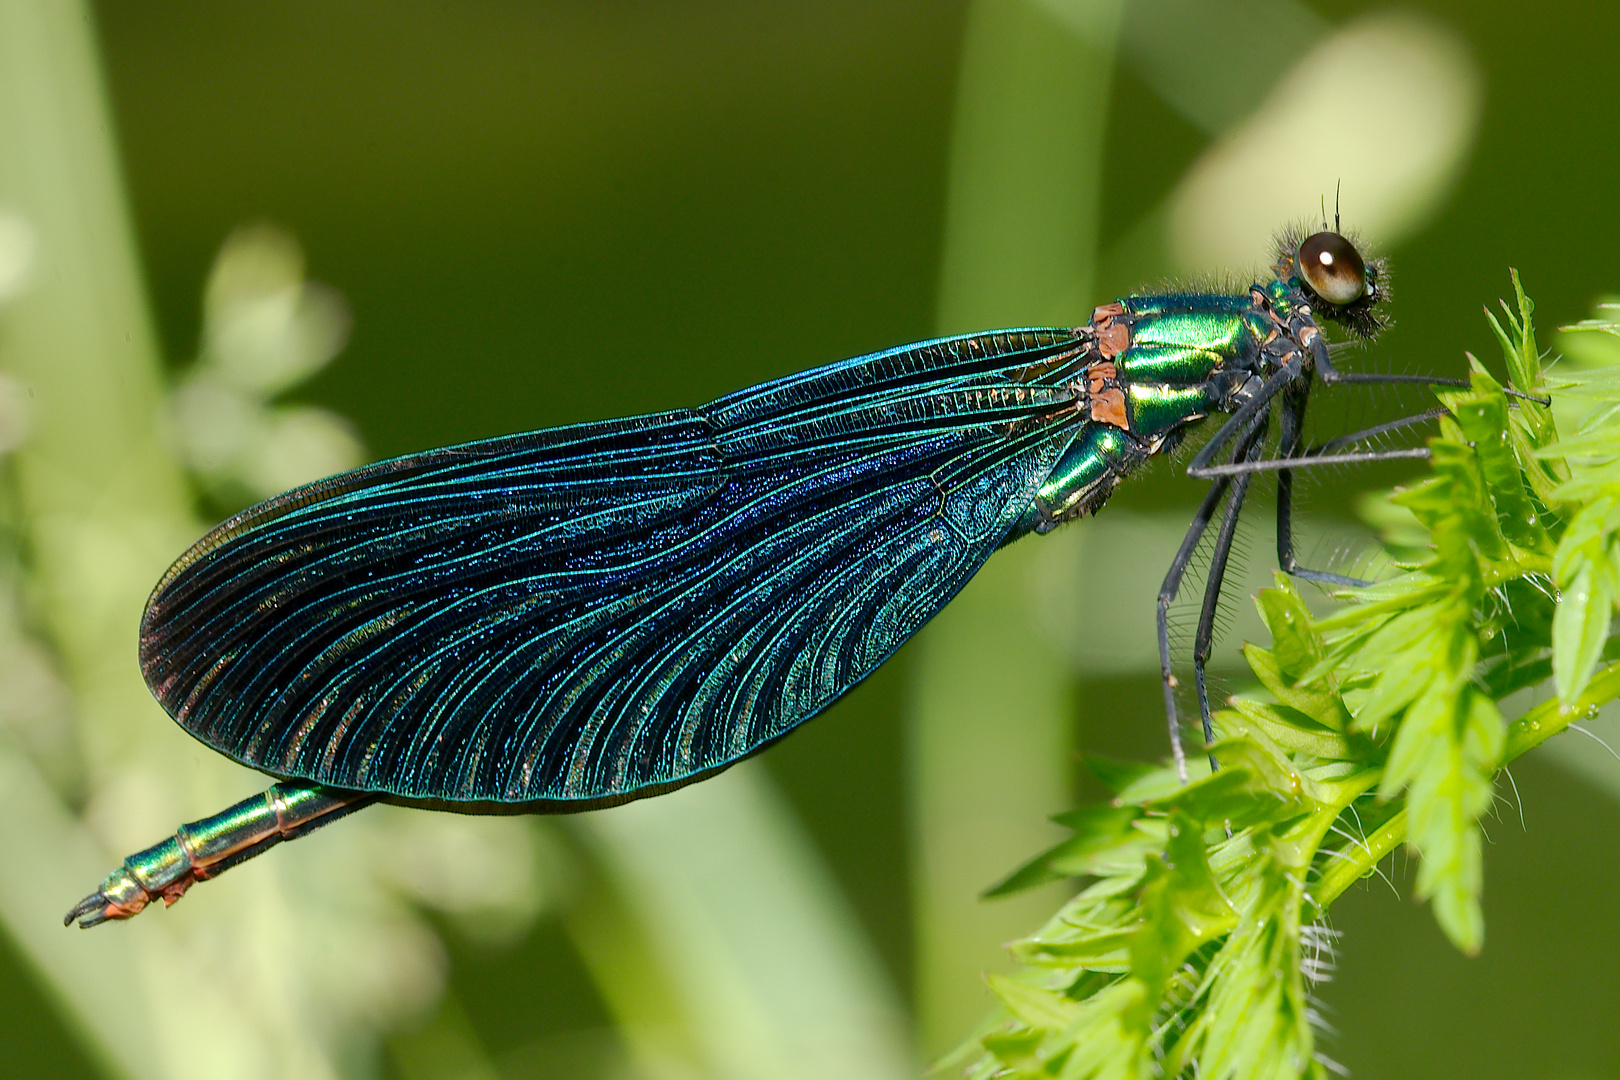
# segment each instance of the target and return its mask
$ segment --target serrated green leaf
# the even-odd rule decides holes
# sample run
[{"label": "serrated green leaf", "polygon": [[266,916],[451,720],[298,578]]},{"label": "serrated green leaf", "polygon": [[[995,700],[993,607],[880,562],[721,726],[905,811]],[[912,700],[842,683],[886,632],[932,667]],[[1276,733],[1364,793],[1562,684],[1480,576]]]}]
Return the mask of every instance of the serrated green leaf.
[{"label": "serrated green leaf", "polygon": [[981,1044],[1003,1062],[1020,1069],[1041,1068],[1046,1064],[1039,1051],[1048,1037],[1045,1031],[1020,1027],[1010,1031],[997,1032],[981,1037]]},{"label": "serrated green leaf", "polygon": [[1536,440],[1549,440],[1556,437],[1556,432],[1549,419],[1537,432],[1532,432],[1527,425],[1515,422],[1510,427],[1511,448],[1523,471],[1523,476],[1540,508],[1541,523],[1551,535],[1557,532],[1557,515],[1549,508],[1557,504],[1554,495],[1558,488],[1570,479],[1570,469],[1563,459],[1543,459],[1537,455],[1544,443]]},{"label": "serrated green leaf", "polygon": [[[1215,746],[1217,759],[1234,771],[1241,768],[1254,777],[1249,783],[1252,796],[1263,805],[1268,820],[1279,821],[1293,811],[1305,811],[1320,797],[1316,785],[1298,770],[1284,748],[1271,739],[1263,727],[1257,727],[1243,736],[1223,740]],[[1249,823],[1240,818],[1228,818],[1233,828]],[[1274,799],[1281,807],[1271,805]]]},{"label": "serrated green leaf", "polygon": [[[1308,1022],[1299,962],[1299,893],[1288,865],[1272,857],[1258,860],[1252,899],[1239,924],[1209,966],[1218,976],[1208,979],[1207,1007],[1189,1028],[1185,1042],[1197,1051],[1197,1075],[1217,1080],[1259,1077],[1292,1080],[1306,1069],[1311,1058],[1312,1036]],[[1186,1050],[1181,1047],[1169,1064],[1179,1071],[1186,1068]]]},{"label": "serrated green leaf", "polygon": [[[1169,766],[1156,768],[1140,777],[1118,795],[1116,801],[1123,805],[1148,805],[1172,796],[1185,787],[1176,769]],[[1211,774],[1203,755],[1188,758],[1186,765],[1194,784]]]},{"label": "serrated green leaf", "polygon": [[1256,729],[1287,751],[1305,754],[1320,760],[1343,760],[1351,757],[1351,742],[1343,735],[1326,728],[1307,728],[1291,721],[1281,712],[1262,703],[1236,697],[1232,702],[1230,713],[1222,712],[1221,727],[1233,735],[1244,736]]},{"label": "serrated green leaf", "polygon": [[1126,835],[1131,825],[1141,815],[1135,808],[1107,805],[1090,805],[1052,815],[1050,821],[1074,831],[1078,838],[1093,838],[1099,842],[1112,842]]},{"label": "serrated green leaf", "polygon": [[1153,1061],[1147,1046],[1148,1029],[1144,1018],[1150,1007],[1146,991],[1139,980],[1127,978],[1107,986],[1090,1000],[1085,1025],[1076,1030],[1059,1074],[1062,1080],[1146,1080],[1154,1075]]},{"label": "serrated green leaf", "polygon": [[1140,834],[1133,831],[1132,826],[1140,812],[1133,807],[1092,806],[1054,816],[1053,821],[1075,830],[1076,834],[1037,856],[982,895],[987,899],[1001,897],[1051,882],[1095,872],[1101,859],[1105,859],[1115,848],[1135,842],[1140,847]]},{"label": "serrated green leaf", "polygon": [[1561,538],[1551,564],[1551,570],[1555,583],[1562,588],[1571,583],[1581,564],[1589,564],[1603,558],[1617,527],[1616,514],[1620,504],[1614,496],[1608,495],[1593,500],[1575,515]]},{"label": "serrated green leaf", "polygon": [[1405,708],[1427,688],[1434,675],[1431,665],[1413,650],[1412,656],[1400,665],[1387,668],[1377,675],[1373,685],[1362,698],[1352,721],[1351,730],[1370,735],[1377,736],[1401,710]]},{"label": "serrated green leaf", "polygon": [[1441,484],[1425,492],[1426,498],[1408,503],[1435,535],[1436,568],[1444,567],[1453,574],[1467,575],[1480,555],[1495,561],[1510,558],[1511,551],[1498,523],[1494,505],[1488,497],[1479,457],[1473,448],[1462,443],[1434,440],[1430,442],[1432,466]]},{"label": "serrated green leaf", "polygon": [[1051,966],[1059,962],[1082,966],[1089,970],[1108,970],[1123,972],[1130,970],[1130,946],[1139,931],[1139,923],[1123,927],[1107,927],[1088,930],[1060,940],[1048,940],[1038,937],[1019,942],[1013,949],[1014,958],[1025,963]]},{"label": "serrated green leaf", "polygon": [[1553,668],[1559,700],[1567,704],[1581,695],[1595,670],[1608,637],[1616,596],[1614,571],[1608,561],[1594,562],[1581,559],[1572,581],[1561,589],[1552,627]]},{"label": "serrated green leaf", "polygon": [[969,1076],[1060,1080],[1149,1080],[1152,1062],[1146,1043],[1147,1030],[1137,1022],[1143,1012],[1146,994],[1138,979],[1122,978],[1104,984],[1080,1003],[1055,992],[1031,986],[1000,976],[991,976],[990,986],[1021,1027],[987,1033],[979,1043],[998,1065],[994,1069],[969,1071]]},{"label": "serrated green leaf", "polygon": [[1357,591],[1358,603],[1317,621],[1316,629],[1325,635],[1416,608],[1449,591],[1449,583],[1426,572],[1419,571]]},{"label": "serrated green leaf", "polygon": [[1244,645],[1243,652],[1252,670],[1263,686],[1283,703],[1331,730],[1343,730],[1349,721],[1338,692],[1329,688],[1301,688],[1286,678],[1276,662],[1273,653],[1254,645]]},{"label": "serrated green leaf", "polygon": [[1184,786],[1179,786],[1153,800],[1150,806],[1183,817],[1206,829],[1227,826],[1236,829],[1287,814],[1307,797],[1308,782],[1275,752],[1248,736],[1219,740],[1210,750],[1222,768]]},{"label": "serrated green leaf", "polygon": [[[1450,738],[1450,717],[1454,709],[1455,684],[1440,677],[1435,671],[1425,682],[1421,692],[1415,695],[1394,737],[1380,788],[1380,795],[1386,799],[1393,798],[1421,777],[1427,768],[1451,768],[1451,762],[1440,760],[1435,750]],[[1442,748],[1440,753],[1448,753],[1450,748]]]},{"label": "serrated green leaf", "polygon": [[1190,952],[1211,938],[1232,928],[1238,917],[1222,893],[1210,869],[1199,823],[1179,813],[1172,816],[1167,846],[1163,858],[1149,857],[1139,900],[1141,923],[1130,944],[1131,971],[1154,997],[1158,997]]},{"label": "serrated green leaf", "polygon": [[1254,598],[1256,607],[1273,640],[1271,649],[1281,673],[1292,682],[1297,682],[1303,674],[1323,659],[1325,651],[1320,633],[1315,628],[1311,613],[1287,576],[1279,571],[1275,576],[1273,588],[1261,590]]},{"label": "serrated green leaf", "polygon": [[1453,415],[1459,427],[1478,455],[1487,493],[1494,506],[1498,524],[1506,539],[1522,548],[1550,553],[1554,544],[1542,521],[1542,515],[1531,499],[1510,437],[1508,403],[1499,386],[1487,375],[1476,373],[1472,378],[1475,392],[1452,402]]},{"label": "serrated green leaf", "polygon": [[1600,429],[1567,437],[1537,451],[1537,457],[1550,459],[1592,456],[1611,457],[1620,454],[1620,433],[1607,426]]},{"label": "serrated green leaf", "polygon": [[[1437,921],[1457,946],[1465,952],[1476,953],[1483,940],[1483,919],[1477,907],[1482,886],[1481,843],[1477,820],[1490,803],[1492,782],[1505,739],[1504,723],[1494,703],[1466,684],[1456,689],[1438,684],[1412,707],[1396,740],[1428,734],[1430,746],[1427,755],[1402,758],[1400,781],[1407,785],[1408,843],[1422,855],[1415,887],[1419,898],[1433,899]],[[1392,752],[1389,773],[1396,772],[1398,748]]]},{"label": "serrated green leaf", "polygon": [[1079,1020],[1084,1006],[1057,992],[999,975],[991,975],[986,978],[990,989],[1018,1022],[1037,1031],[1061,1031],[1070,1027]]}]

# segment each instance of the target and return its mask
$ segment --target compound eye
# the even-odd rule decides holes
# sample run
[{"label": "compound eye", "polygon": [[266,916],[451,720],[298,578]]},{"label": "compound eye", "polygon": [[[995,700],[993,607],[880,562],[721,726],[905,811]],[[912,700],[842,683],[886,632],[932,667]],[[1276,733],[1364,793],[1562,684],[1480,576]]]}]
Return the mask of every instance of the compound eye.
[{"label": "compound eye", "polygon": [[1331,304],[1344,306],[1361,299],[1367,290],[1366,265],[1361,255],[1350,241],[1338,233],[1326,231],[1311,235],[1300,244],[1297,254],[1297,264],[1301,275],[1316,294]]}]

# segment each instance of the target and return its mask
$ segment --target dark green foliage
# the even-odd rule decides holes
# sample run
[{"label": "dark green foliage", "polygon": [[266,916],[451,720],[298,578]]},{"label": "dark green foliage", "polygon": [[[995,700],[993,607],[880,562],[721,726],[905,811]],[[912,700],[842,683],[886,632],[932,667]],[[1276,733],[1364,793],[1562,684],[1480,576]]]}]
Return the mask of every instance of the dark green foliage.
[{"label": "dark green foliage", "polygon": [[[1316,1055],[1306,991],[1330,950],[1331,933],[1316,924],[1339,895],[1403,842],[1420,857],[1416,888],[1456,946],[1471,953],[1483,946],[1481,815],[1489,808],[1500,767],[1620,693],[1620,665],[1608,661],[1609,629],[1620,587],[1620,369],[1544,376],[1526,299],[1514,275],[1516,304],[1489,318],[1517,389],[1593,404],[1573,438],[1559,440],[1550,407],[1507,395],[1476,360],[1471,387],[1439,395],[1449,414],[1431,441],[1431,476],[1391,496],[1418,526],[1387,545],[1398,573],[1372,588],[1342,592],[1336,612],[1315,617],[1285,576],[1255,600],[1273,643],[1243,650],[1261,689],[1217,714],[1219,771],[1181,787],[1171,770],[1098,763],[1117,798],[1058,818],[1075,835],[1011,876],[997,892],[1075,876],[1083,888],[1040,932],[1012,946],[1021,969],[991,982],[1008,1013],[1003,1023],[949,1059],[971,1077],[1065,1078],[1197,1075],[1205,1080],[1326,1074]],[[1559,694],[1508,723],[1503,700],[1551,677]],[[1582,325],[1615,334],[1614,323]]]}]

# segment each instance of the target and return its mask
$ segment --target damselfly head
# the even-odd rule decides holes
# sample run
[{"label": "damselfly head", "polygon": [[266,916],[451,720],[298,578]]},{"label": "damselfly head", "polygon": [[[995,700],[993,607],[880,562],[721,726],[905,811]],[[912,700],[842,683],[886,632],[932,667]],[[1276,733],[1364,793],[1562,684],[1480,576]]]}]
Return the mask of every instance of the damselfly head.
[{"label": "damselfly head", "polygon": [[1383,299],[1382,260],[1367,260],[1351,239],[1335,230],[1324,229],[1302,237],[1292,231],[1280,238],[1277,270],[1279,277],[1304,293],[1316,313],[1341,325],[1359,337],[1371,338],[1384,324],[1374,309]]}]

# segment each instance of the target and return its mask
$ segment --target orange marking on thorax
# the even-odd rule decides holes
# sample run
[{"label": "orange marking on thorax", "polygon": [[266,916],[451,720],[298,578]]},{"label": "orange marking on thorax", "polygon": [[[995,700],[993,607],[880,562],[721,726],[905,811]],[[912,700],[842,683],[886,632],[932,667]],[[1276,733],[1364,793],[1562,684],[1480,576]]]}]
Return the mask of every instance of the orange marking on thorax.
[{"label": "orange marking on thorax", "polygon": [[1112,359],[1124,353],[1130,347],[1130,338],[1129,327],[1122,322],[1112,321],[1097,326],[1096,337],[1099,353],[1106,358]]},{"label": "orange marking on thorax", "polygon": [[1100,306],[1093,311],[1092,332],[1099,355],[1110,360],[1124,353],[1130,346],[1130,325],[1121,317],[1125,315],[1124,304],[1117,302]]},{"label": "orange marking on thorax", "polygon": [[1089,397],[1089,415],[1092,420],[1127,429],[1129,424],[1124,393],[1118,383],[1117,367],[1109,359],[1091,363],[1086,369],[1087,389]]},{"label": "orange marking on thorax", "polygon": [[1088,384],[1088,391],[1093,394],[1101,393],[1109,383],[1117,383],[1117,369],[1111,361],[1099,361],[1087,366],[1086,373]]},{"label": "orange marking on thorax", "polygon": [[1125,396],[1122,390],[1117,387],[1113,387],[1091,396],[1090,415],[1092,420],[1125,429],[1129,429],[1129,422],[1126,410]]}]

